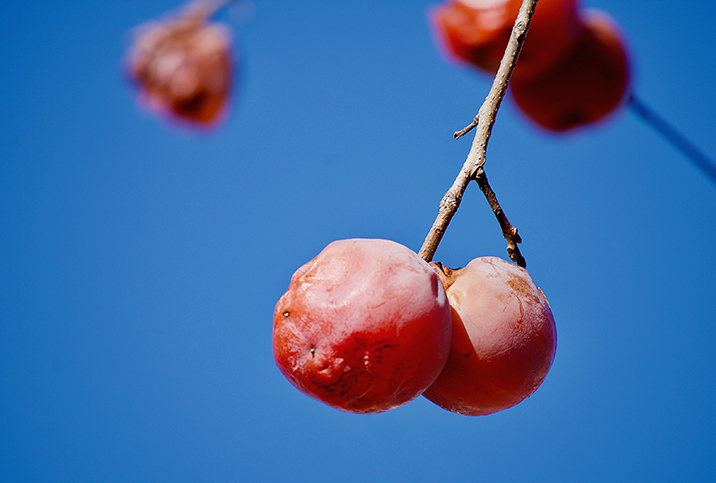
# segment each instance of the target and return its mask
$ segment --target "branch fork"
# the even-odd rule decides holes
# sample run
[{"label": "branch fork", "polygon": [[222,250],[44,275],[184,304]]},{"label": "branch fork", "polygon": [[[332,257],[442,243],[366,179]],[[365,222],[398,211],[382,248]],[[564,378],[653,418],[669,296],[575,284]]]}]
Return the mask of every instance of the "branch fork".
[{"label": "branch fork", "polygon": [[506,49],[488,95],[471,124],[453,135],[456,139],[475,129],[475,135],[465,163],[453,184],[441,201],[438,214],[419,252],[423,259],[430,262],[452,218],[458,209],[465,190],[470,181],[475,180],[485,195],[501,227],[503,235],[508,243],[507,251],[510,257],[517,265],[525,267],[526,263],[517,246],[521,239],[516,229],[510,224],[489,185],[483,167],[486,161],[487,146],[498,111],[528,31],[538,0],[523,0]]}]

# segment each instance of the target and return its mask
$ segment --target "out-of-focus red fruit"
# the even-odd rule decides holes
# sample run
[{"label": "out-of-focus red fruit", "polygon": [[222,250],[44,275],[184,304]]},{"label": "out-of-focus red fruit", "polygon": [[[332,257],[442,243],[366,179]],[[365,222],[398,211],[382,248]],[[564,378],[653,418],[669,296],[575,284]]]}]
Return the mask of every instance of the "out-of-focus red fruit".
[{"label": "out-of-focus red fruit", "polygon": [[537,76],[526,76],[516,70],[510,83],[510,90],[517,106],[535,123],[548,130],[563,131],[598,121],[614,111],[621,103],[629,84],[629,63],[623,40],[614,22],[602,12],[590,12],[584,17],[582,34],[570,53],[558,64]]},{"label": "out-of-focus red fruit", "polygon": [[207,126],[219,121],[224,110],[232,81],[232,63],[230,51],[230,34],[227,28],[214,23],[207,23],[208,4],[199,3],[177,18],[149,23],[139,28],[128,56],[128,70],[130,78],[138,85],[150,109],[172,116],[195,125]]},{"label": "out-of-focus red fruit", "polygon": [[537,288],[526,270],[495,257],[483,257],[471,261],[464,269],[452,270],[439,264],[433,264],[445,284],[453,315],[452,341],[448,360],[439,377],[422,395],[447,410],[466,415],[486,415],[514,406],[535,391],[543,381],[554,359],[556,348],[556,328],[549,305],[541,291]]},{"label": "out-of-focus red fruit", "polygon": [[[521,4],[521,0],[450,0],[431,11],[431,20],[438,37],[449,53],[458,60],[470,64],[490,73],[495,73],[503,56]],[[534,75],[547,69],[561,59],[569,50],[579,36],[581,25],[578,20],[577,9],[577,0],[540,0],[536,8],[529,31],[515,69],[526,75]]]},{"label": "out-of-focus red fruit", "polygon": [[352,239],[332,242],[316,257],[294,273],[288,290],[277,303],[274,314],[273,349],[275,360],[280,370],[292,384],[305,393],[335,408],[354,413],[374,413],[396,408],[419,396],[437,378],[447,359],[451,334],[451,311],[442,283],[433,269],[415,253],[400,244],[385,240]]}]

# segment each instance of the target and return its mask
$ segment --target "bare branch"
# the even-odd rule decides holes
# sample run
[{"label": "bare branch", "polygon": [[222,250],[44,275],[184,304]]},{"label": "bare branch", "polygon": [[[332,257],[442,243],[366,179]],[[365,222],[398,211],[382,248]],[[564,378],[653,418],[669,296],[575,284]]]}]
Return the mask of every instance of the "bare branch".
[{"label": "bare branch", "polygon": [[676,148],[706,175],[710,178],[712,182],[716,182],[716,164],[695,145],[674,128],[668,121],[659,115],[633,93],[627,97],[627,104],[636,114],[659,134]]},{"label": "bare branch", "polygon": [[474,139],[466,160],[461,170],[453,184],[441,201],[438,215],[419,252],[420,256],[427,261],[431,261],[438,246],[451,220],[458,208],[465,190],[469,182],[475,178],[485,163],[487,146],[498,111],[503,98],[530,25],[538,0],[523,0],[505,52],[502,59],[491,88],[476,117],[480,119],[476,126],[476,130]]}]

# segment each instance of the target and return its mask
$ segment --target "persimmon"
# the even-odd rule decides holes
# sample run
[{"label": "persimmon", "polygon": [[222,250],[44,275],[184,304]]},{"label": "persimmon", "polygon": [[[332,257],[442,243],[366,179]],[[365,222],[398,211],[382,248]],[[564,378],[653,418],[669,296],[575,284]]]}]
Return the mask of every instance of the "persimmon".
[{"label": "persimmon", "polygon": [[517,106],[536,124],[548,130],[563,131],[599,121],[614,111],[620,105],[629,85],[629,62],[624,42],[615,23],[605,13],[590,11],[584,15],[582,33],[568,55],[551,68],[536,76],[528,76],[516,69],[510,83],[510,92]]},{"label": "persimmon", "polygon": [[292,384],[308,395],[338,409],[358,413],[374,413],[396,408],[417,397],[435,381],[447,360],[451,337],[451,311],[443,285],[432,267],[407,247],[388,240],[351,239],[332,242],[316,257],[294,273],[287,291],[277,303],[274,314],[273,337],[273,354],[279,369]]},{"label": "persimmon", "polygon": [[[433,9],[430,15],[432,25],[440,42],[452,57],[490,73],[495,73],[503,56],[521,4],[521,0],[451,0]],[[562,58],[569,50],[579,35],[581,27],[577,12],[577,0],[540,0],[536,8],[529,31],[515,69],[520,71],[525,75],[534,75],[547,69]]]},{"label": "persimmon", "polygon": [[556,348],[556,327],[549,304],[526,270],[496,257],[482,257],[474,260],[462,269],[452,270],[440,264],[432,264],[443,280],[452,309],[452,337],[449,357],[439,377],[422,395],[444,409],[464,415],[487,415],[513,406],[532,394],[542,384],[554,359]]},{"label": "persimmon", "polygon": [[230,35],[227,29],[219,24],[208,22],[206,18],[210,5],[199,2],[178,17],[148,23],[138,29],[128,56],[128,75],[139,87],[144,101],[150,109],[196,126],[208,126],[216,123],[224,112],[232,81],[233,69],[230,47]]}]

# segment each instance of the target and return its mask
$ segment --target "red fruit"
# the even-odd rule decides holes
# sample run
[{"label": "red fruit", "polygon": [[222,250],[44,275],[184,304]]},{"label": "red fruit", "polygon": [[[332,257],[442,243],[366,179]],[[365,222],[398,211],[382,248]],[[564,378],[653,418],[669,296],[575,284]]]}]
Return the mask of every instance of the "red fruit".
[{"label": "red fruit", "polygon": [[277,303],[274,315],[273,350],[277,365],[287,379],[304,393],[338,409],[358,413],[374,413],[396,408],[420,395],[438,376],[448,356],[451,332],[451,312],[443,286],[434,270],[414,252],[395,242],[384,240],[353,239],[332,242],[316,257],[294,273],[288,290]]},{"label": "red fruit", "polygon": [[433,264],[445,284],[453,315],[452,341],[448,360],[440,376],[422,395],[447,410],[466,415],[486,415],[514,406],[535,391],[543,381],[553,361],[556,349],[556,328],[549,305],[541,291],[537,288],[526,270],[495,257],[483,257],[471,261],[464,269],[452,270],[439,264]]},{"label": "red fruit", "polygon": [[[450,0],[432,11],[431,20],[439,38],[449,53],[458,60],[468,63],[490,73],[495,73],[503,56],[521,4],[521,0]],[[516,66],[525,75],[534,75],[547,69],[566,54],[579,35],[580,27],[577,12],[577,0],[540,0],[536,8],[528,34]]]},{"label": "red fruit", "polygon": [[137,83],[150,108],[196,125],[206,126],[214,123],[220,118],[226,103],[231,83],[232,69],[230,50],[230,38],[228,30],[216,24],[206,23],[206,6],[200,3],[179,18],[149,23],[139,29],[129,54],[128,69],[130,77]]},{"label": "red fruit", "polygon": [[516,70],[510,83],[510,90],[517,106],[535,123],[548,130],[562,131],[598,121],[614,111],[621,103],[629,83],[629,64],[623,41],[613,21],[603,13],[591,12],[583,21],[582,35],[567,56],[559,63],[536,77],[526,76]]}]

